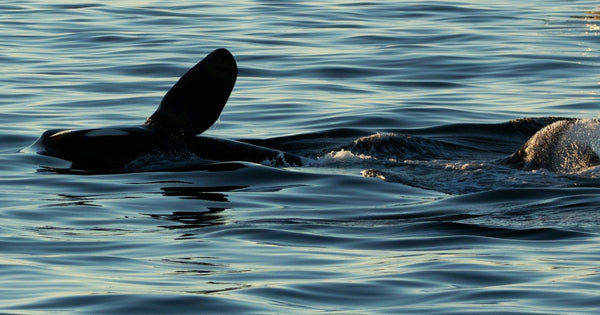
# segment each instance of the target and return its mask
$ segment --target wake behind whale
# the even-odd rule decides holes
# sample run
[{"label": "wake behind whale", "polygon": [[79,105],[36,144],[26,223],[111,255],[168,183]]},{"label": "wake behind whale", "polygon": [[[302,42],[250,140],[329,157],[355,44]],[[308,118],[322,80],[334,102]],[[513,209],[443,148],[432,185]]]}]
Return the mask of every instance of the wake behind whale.
[{"label": "wake behind whale", "polygon": [[[331,139],[330,131],[319,134],[301,135],[284,139],[288,146],[272,141],[249,140],[241,141],[208,137],[198,135],[212,126],[219,117],[234,87],[238,71],[234,56],[227,50],[222,48],[214,51],[185,73],[165,95],[156,111],[149,117],[144,125],[129,127],[113,127],[83,130],[48,130],[34,144],[40,154],[56,157],[71,162],[71,168],[99,172],[122,172],[144,170],[143,165],[157,159],[175,160],[198,159],[205,161],[244,161],[258,163],[269,161],[269,165],[282,166],[318,165],[329,157],[334,157],[330,161],[351,156],[388,162],[444,160],[448,161],[482,159],[492,160],[492,164],[505,165],[528,171],[542,169],[563,173],[579,171],[600,164],[597,152],[600,148],[600,125],[597,120],[580,120],[568,118],[542,118],[518,119],[507,124],[530,137],[519,150],[507,157],[494,162],[494,155],[487,154],[489,149],[437,139],[422,130],[405,130],[401,133],[368,133],[349,144],[337,143],[337,147],[325,149],[317,145],[312,150],[296,150],[288,144],[305,140],[309,143],[320,143],[319,137]],[[469,134],[480,134],[485,132],[486,125],[469,124],[455,127],[453,133],[462,130]],[[368,168],[363,175],[384,178],[381,172]],[[432,134],[438,134],[453,126],[432,128]],[[355,133],[342,130],[337,136],[343,139]]]}]

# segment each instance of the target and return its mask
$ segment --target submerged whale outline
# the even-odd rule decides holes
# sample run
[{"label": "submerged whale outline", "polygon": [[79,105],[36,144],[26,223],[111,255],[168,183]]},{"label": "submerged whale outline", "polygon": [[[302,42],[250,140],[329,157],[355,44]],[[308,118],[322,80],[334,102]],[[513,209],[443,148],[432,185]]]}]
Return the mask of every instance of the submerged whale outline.
[{"label": "submerged whale outline", "polygon": [[98,171],[120,171],[131,162],[148,154],[192,153],[201,159],[223,161],[244,161],[260,163],[268,159],[278,165],[303,165],[299,156],[264,147],[232,140],[202,136],[197,136],[214,124],[220,115],[234,87],[238,71],[237,65],[233,56],[227,49],[219,48],[210,53],[182,76],[164,96],[157,109],[146,121],[144,125],[129,127],[110,127],[95,129],[73,130],[55,129],[44,132],[34,145],[39,148],[38,154],[56,157],[71,162],[71,168]]},{"label": "submerged whale outline", "polygon": [[[182,76],[163,97],[157,109],[146,121],[144,125],[129,127],[109,127],[96,129],[74,130],[55,129],[44,132],[33,146],[42,148],[37,152],[72,162],[71,168],[104,172],[124,171],[125,167],[133,161],[148,154],[191,153],[202,159],[218,161],[243,161],[259,163],[269,160],[276,165],[303,165],[303,157],[269,148],[244,142],[198,135],[212,126],[219,117],[234,87],[237,77],[238,69],[234,57],[227,49],[219,48],[210,53]],[[560,171],[563,157],[556,154],[562,136],[573,127],[577,119],[567,118],[551,119],[543,126],[515,153],[502,161],[506,164],[526,171],[544,168],[553,171]],[[600,164],[600,157],[588,146],[578,146],[572,155],[579,159],[573,162],[576,168],[585,168]]]}]

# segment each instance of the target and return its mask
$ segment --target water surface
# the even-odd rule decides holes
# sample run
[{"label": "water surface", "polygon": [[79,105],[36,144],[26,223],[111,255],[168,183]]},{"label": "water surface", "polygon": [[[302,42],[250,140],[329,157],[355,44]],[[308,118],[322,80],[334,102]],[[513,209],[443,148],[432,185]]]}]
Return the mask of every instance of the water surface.
[{"label": "water surface", "polygon": [[[599,297],[599,172],[594,168],[579,172],[521,171],[500,163],[531,136],[531,130],[511,120],[522,117],[561,116],[581,118],[597,118],[599,96],[600,32],[596,1],[517,1],[507,0],[485,5],[480,1],[329,1],[325,4],[297,1],[143,2],[60,2],[28,1],[0,5],[0,173],[0,311],[7,313],[298,313],[560,313],[597,314]],[[167,170],[162,166],[129,173],[84,175],[53,172],[47,168],[68,169],[70,163],[41,155],[27,149],[45,130],[141,124],[156,108],[165,92],[189,68],[218,46],[228,48],[235,56],[240,70],[235,89],[219,121],[205,134],[230,139],[245,139],[304,155],[315,160],[304,167],[283,167],[235,161]]]}]

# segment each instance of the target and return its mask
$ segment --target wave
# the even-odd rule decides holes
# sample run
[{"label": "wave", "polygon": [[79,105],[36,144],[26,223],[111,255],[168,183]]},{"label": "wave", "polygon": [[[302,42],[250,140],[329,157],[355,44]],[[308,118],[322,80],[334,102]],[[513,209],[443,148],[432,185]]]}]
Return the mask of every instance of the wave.
[{"label": "wave", "polygon": [[[515,119],[501,124],[456,124],[439,126],[425,129],[387,131],[364,135],[354,139],[350,144],[342,144],[342,140],[338,141],[338,146],[332,149],[331,144],[336,143],[334,134],[345,140],[347,133],[334,131],[325,133],[285,138],[286,147],[291,150],[295,145],[306,148],[307,143],[317,144],[314,139],[328,139],[322,148],[314,145],[313,161],[310,166],[358,168],[362,176],[378,178],[386,181],[453,194],[458,194],[506,188],[539,186],[546,187],[551,186],[568,187],[585,181],[586,185],[597,185],[595,180],[600,174],[600,168],[596,167],[597,161],[596,153],[600,148],[600,125],[597,120],[579,120],[557,117]],[[523,151],[536,158],[537,167],[517,165],[514,160],[521,146]],[[278,145],[272,138],[269,145]],[[353,134],[366,132],[354,130]],[[302,144],[303,139],[310,140]]]}]

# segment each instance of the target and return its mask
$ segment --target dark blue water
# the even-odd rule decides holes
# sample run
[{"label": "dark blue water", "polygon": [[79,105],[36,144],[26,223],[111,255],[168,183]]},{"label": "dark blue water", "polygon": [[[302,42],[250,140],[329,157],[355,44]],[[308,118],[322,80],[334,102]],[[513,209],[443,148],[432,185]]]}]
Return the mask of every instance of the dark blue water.
[{"label": "dark blue water", "polygon": [[[63,2],[28,1],[0,5],[0,310],[5,313],[337,313],[478,313],[553,313],[596,314],[600,309],[600,179],[600,169],[553,171],[521,171],[501,162],[538,130],[515,118],[553,116],[595,119],[600,107],[600,10],[594,1],[502,1],[489,4],[478,1],[394,1],[358,2],[243,1],[211,2]],[[235,161],[199,165],[178,161],[156,161],[125,174],[87,174],[68,172],[69,162],[37,154],[28,147],[46,130],[141,124],[156,108],[166,90],[190,67],[218,46],[228,48],[235,56],[240,70],[235,89],[218,122],[205,134],[230,139],[245,139],[305,156],[313,160],[303,167],[283,167]],[[597,149],[600,126],[592,120],[585,126],[587,140]]]}]

